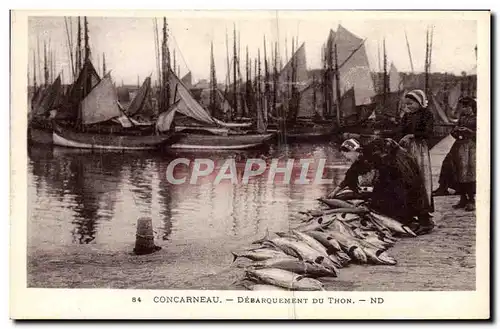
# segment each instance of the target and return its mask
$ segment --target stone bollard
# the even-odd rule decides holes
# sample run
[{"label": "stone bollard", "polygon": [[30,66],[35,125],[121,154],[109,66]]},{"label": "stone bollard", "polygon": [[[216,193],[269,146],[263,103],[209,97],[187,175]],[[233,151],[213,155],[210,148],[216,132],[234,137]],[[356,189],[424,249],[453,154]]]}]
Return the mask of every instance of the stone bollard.
[{"label": "stone bollard", "polygon": [[139,218],[137,221],[137,225],[135,247],[133,251],[137,255],[143,255],[152,253],[161,249],[161,247],[154,245],[154,239],[152,223],[152,218]]}]

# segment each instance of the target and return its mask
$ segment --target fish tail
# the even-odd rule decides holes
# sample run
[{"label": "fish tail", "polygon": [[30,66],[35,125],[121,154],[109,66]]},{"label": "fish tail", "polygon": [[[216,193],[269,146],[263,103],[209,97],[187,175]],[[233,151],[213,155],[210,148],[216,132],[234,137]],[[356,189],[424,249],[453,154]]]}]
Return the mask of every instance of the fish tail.
[{"label": "fish tail", "polygon": [[233,259],[231,263],[234,263],[237,259],[237,258],[240,256],[235,253],[236,252],[231,252],[233,256]]},{"label": "fish tail", "polygon": [[414,237],[417,237],[417,234],[411,230],[408,226],[404,225],[403,224],[402,228],[406,233]]},{"label": "fish tail", "polygon": [[251,243],[254,244],[261,244],[266,241],[268,241],[270,236],[269,230],[270,229],[266,228],[266,232],[263,238],[256,240],[253,242]]}]

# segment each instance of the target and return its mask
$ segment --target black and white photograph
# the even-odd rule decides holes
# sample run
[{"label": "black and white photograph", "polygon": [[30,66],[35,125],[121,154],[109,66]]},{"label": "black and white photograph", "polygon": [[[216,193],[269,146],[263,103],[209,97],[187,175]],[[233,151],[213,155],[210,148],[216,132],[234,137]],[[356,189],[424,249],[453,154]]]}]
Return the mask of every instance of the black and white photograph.
[{"label": "black and white photograph", "polygon": [[[105,13],[65,11],[12,12],[12,25],[22,16],[26,41],[13,72],[25,86],[17,94],[25,108],[11,108],[25,123],[17,139],[12,138],[10,147],[25,155],[17,174],[24,177],[14,192],[23,197],[25,212],[10,221],[26,221],[22,234],[26,244],[16,250],[22,259],[24,289],[112,291],[131,292],[126,304],[177,306],[216,304],[219,308],[311,304],[300,293],[324,294],[324,307],[372,307],[384,292],[479,292],[490,283],[479,279],[478,269],[487,272],[490,260],[478,258],[489,253],[489,37],[481,37],[481,28],[489,33],[490,13],[486,11],[446,13],[390,12],[373,13],[322,11],[161,11],[136,14],[117,10]],[[233,292],[234,300],[212,292]],[[368,292],[372,295],[344,295],[340,293]],[[487,300],[483,301],[482,314],[488,314]],[[148,291],[148,298],[133,291]]]}]

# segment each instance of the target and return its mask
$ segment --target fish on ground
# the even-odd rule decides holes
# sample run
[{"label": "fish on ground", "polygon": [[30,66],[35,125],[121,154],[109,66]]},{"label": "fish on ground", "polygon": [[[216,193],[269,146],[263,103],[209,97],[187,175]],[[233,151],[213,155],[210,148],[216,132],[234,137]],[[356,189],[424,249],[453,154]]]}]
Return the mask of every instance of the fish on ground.
[{"label": "fish on ground", "polygon": [[403,224],[388,216],[379,213],[374,211],[370,211],[370,214],[369,214],[373,221],[377,222],[386,227],[390,230],[401,234],[408,235],[415,237],[417,236],[408,226],[404,225]]},{"label": "fish on ground", "polygon": [[267,248],[258,248],[260,249],[246,250],[239,252],[232,252],[233,258],[233,263],[238,258],[242,257],[250,259],[254,261],[261,261],[276,258],[293,258],[282,251],[275,250]]},{"label": "fish on ground", "polygon": [[314,263],[309,261],[301,261],[297,259],[271,259],[266,261],[258,262],[251,263],[248,268],[256,269],[267,268],[275,268],[290,271],[297,274],[300,274],[315,278],[316,277],[337,277],[338,273],[334,270],[325,267],[319,264]]},{"label": "fish on ground", "polygon": [[269,284],[292,290],[296,290],[313,291],[324,290],[323,285],[321,282],[315,279],[306,277],[289,271],[273,268],[263,268],[265,269],[247,270],[246,273],[248,278],[252,280]]}]

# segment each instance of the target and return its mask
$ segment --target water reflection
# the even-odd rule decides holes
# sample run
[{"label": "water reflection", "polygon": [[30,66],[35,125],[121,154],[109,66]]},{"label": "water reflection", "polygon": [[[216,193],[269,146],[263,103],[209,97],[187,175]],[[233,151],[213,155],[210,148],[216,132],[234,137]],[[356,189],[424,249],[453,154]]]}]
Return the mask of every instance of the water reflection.
[{"label": "water reflection", "polygon": [[[263,234],[267,230],[282,230],[290,225],[289,218],[296,212],[317,206],[317,198],[324,195],[340,181],[346,168],[336,147],[328,144],[306,145],[290,144],[286,151],[270,149],[265,151],[204,154],[188,153],[171,154],[151,153],[89,152],[59,148],[49,149],[31,148],[29,154],[29,243],[37,249],[72,244],[97,244],[109,249],[128,249],[135,233],[135,225],[138,218],[145,216],[152,218],[156,236],[165,243],[182,245],[192,243],[209,244],[213,241],[243,240]],[[300,158],[316,159],[310,166],[307,178],[314,182],[319,159],[326,159],[323,178],[333,179],[334,184],[309,184],[301,185],[292,183],[301,175]],[[282,184],[284,174],[277,174],[275,183],[269,184],[267,179],[271,160],[280,156],[279,166],[284,166],[287,159],[296,159],[291,178],[291,184]],[[197,184],[188,184],[194,159],[208,157],[215,162],[215,171],[207,177],[200,177]],[[248,185],[241,182],[246,160],[252,158],[264,159],[269,166],[262,175],[250,179]],[[229,157],[235,160],[238,176],[238,183],[234,184],[229,180],[223,180],[218,184],[213,183],[222,165]],[[187,184],[173,185],[167,181],[166,172],[168,164],[176,157],[184,157],[191,161],[190,166],[180,165],[175,167],[174,177],[187,177]]]}]

